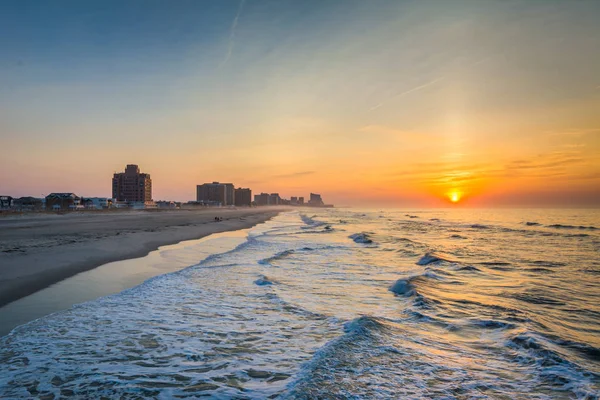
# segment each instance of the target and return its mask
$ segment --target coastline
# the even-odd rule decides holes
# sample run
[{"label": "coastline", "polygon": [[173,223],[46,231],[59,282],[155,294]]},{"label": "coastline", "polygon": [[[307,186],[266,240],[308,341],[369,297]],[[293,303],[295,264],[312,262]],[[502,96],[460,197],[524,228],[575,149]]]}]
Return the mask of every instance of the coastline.
[{"label": "coastline", "polygon": [[[266,221],[281,212],[283,208],[253,208],[249,209],[225,209],[179,210],[150,213],[142,211],[113,214],[102,213],[96,214],[37,215],[0,219],[0,307],[15,301],[75,275],[111,262],[143,257],[159,247],[178,243],[182,241],[197,239],[216,233],[245,229]],[[215,215],[221,217],[222,221],[214,222]]]}]

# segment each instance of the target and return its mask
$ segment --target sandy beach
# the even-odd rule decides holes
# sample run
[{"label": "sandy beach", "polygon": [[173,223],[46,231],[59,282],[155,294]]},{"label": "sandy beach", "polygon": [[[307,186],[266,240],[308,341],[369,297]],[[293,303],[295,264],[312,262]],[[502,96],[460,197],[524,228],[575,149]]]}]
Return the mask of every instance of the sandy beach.
[{"label": "sandy beach", "polygon": [[[25,215],[0,218],[0,307],[76,274],[113,261],[140,257],[161,246],[198,238],[214,233],[248,228],[271,218],[282,210],[273,208],[223,209],[154,211],[135,211],[108,213],[77,213],[61,215]],[[215,216],[221,217],[223,221],[215,222]]]}]

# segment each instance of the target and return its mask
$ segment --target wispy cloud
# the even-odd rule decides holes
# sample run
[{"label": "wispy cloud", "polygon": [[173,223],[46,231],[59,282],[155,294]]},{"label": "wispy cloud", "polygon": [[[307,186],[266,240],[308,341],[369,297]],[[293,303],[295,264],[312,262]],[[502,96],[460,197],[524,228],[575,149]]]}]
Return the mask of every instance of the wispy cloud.
[{"label": "wispy cloud", "polygon": [[239,4],[238,9],[233,21],[230,29],[230,33],[228,45],[228,50],[225,58],[221,65],[223,65],[227,63],[232,55],[236,30],[240,16],[242,12],[245,2],[245,0],[241,0]]},{"label": "wispy cloud", "polygon": [[552,132],[551,131],[550,136],[583,136],[587,135],[600,134],[600,128],[574,128],[576,129],[571,129],[563,131]]},{"label": "wispy cloud", "polygon": [[299,171],[301,172],[296,172],[287,174],[275,175],[272,177],[277,178],[292,178],[314,174],[317,172],[315,171]]},{"label": "wispy cloud", "polygon": [[446,77],[442,76],[431,81],[404,91],[392,96],[384,102],[382,102],[370,108],[368,111],[371,112],[383,106],[385,103],[393,100],[421,90],[443,80]]}]

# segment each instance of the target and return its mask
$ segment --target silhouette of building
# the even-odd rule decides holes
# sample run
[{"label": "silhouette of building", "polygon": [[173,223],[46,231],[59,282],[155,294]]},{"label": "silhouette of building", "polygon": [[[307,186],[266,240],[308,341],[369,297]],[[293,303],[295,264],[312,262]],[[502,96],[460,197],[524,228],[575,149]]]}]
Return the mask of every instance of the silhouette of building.
[{"label": "silhouette of building", "polygon": [[324,206],[324,203],[322,199],[320,194],[316,194],[312,193],[310,195],[310,199],[308,203],[309,206],[316,206],[320,207]]},{"label": "silhouette of building", "polygon": [[52,193],[45,197],[45,204],[46,210],[51,211],[59,211],[74,210],[84,208],[81,202],[81,198],[73,193]]},{"label": "silhouette of building", "polygon": [[20,211],[30,211],[43,210],[44,206],[45,199],[38,198],[27,196],[16,199],[13,199],[13,208]]},{"label": "silhouette of building", "polygon": [[262,193],[258,195],[256,195],[254,196],[254,200],[257,206],[264,206],[269,205],[269,194],[267,193]]},{"label": "silhouette of building", "polygon": [[209,204],[231,205],[235,205],[235,193],[234,184],[226,183],[212,182],[214,183],[206,183],[201,185],[197,185],[197,202]]},{"label": "silhouette of building", "polygon": [[0,196],[0,210],[5,210],[9,209],[13,207],[13,198],[10,196]]},{"label": "silhouette of building", "polygon": [[252,202],[252,196],[251,189],[247,188],[239,188],[235,189],[235,195],[234,197],[236,206],[250,206]]},{"label": "silhouette of building", "polygon": [[113,200],[108,198],[93,197],[89,198],[81,198],[81,204],[87,209],[107,209],[112,207]]},{"label": "silhouette of building", "polygon": [[126,165],[125,173],[115,173],[112,182],[112,197],[118,201],[135,202],[152,202],[152,182],[149,174],[141,173],[138,165]]},{"label": "silhouette of building", "polygon": [[269,205],[277,205],[281,204],[281,199],[278,193],[273,193],[269,195]]},{"label": "silhouette of building", "polygon": [[304,205],[304,197],[299,197],[298,200],[298,204],[300,205]]}]

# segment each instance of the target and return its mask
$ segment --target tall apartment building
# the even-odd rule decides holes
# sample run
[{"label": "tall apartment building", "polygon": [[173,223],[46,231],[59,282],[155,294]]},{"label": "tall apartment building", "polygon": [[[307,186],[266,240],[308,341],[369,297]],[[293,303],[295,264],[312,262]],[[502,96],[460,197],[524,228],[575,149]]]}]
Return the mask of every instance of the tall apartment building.
[{"label": "tall apartment building", "polygon": [[278,193],[271,193],[269,197],[269,205],[277,205],[281,204],[281,199]]},{"label": "tall apartment building", "polygon": [[310,195],[310,200],[308,201],[308,205],[313,206],[324,206],[324,203],[322,199],[320,194],[316,194],[312,193]]},{"label": "tall apartment building", "polygon": [[235,205],[235,192],[234,185],[230,183],[225,183],[213,182],[211,183],[206,183],[201,185],[197,185],[197,202],[214,203],[218,203],[221,205]]},{"label": "tall apartment building", "polygon": [[112,180],[112,197],[118,201],[137,202],[152,202],[152,182],[149,174],[141,173],[139,167],[136,165],[130,164],[132,165],[127,165],[125,171],[121,173],[115,173]]},{"label": "tall apartment building", "polygon": [[267,193],[262,193],[258,195],[256,195],[254,196],[254,200],[256,204],[256,205],[263,206],[269,205],[269,194]]},{"label": "tall apartment building", "polygon": [[250,206],[252,202],[252,196],[251,189],[247,188],[239,188],[235,189],[235,194],[234,198],[236,207],[237,206]]}]

